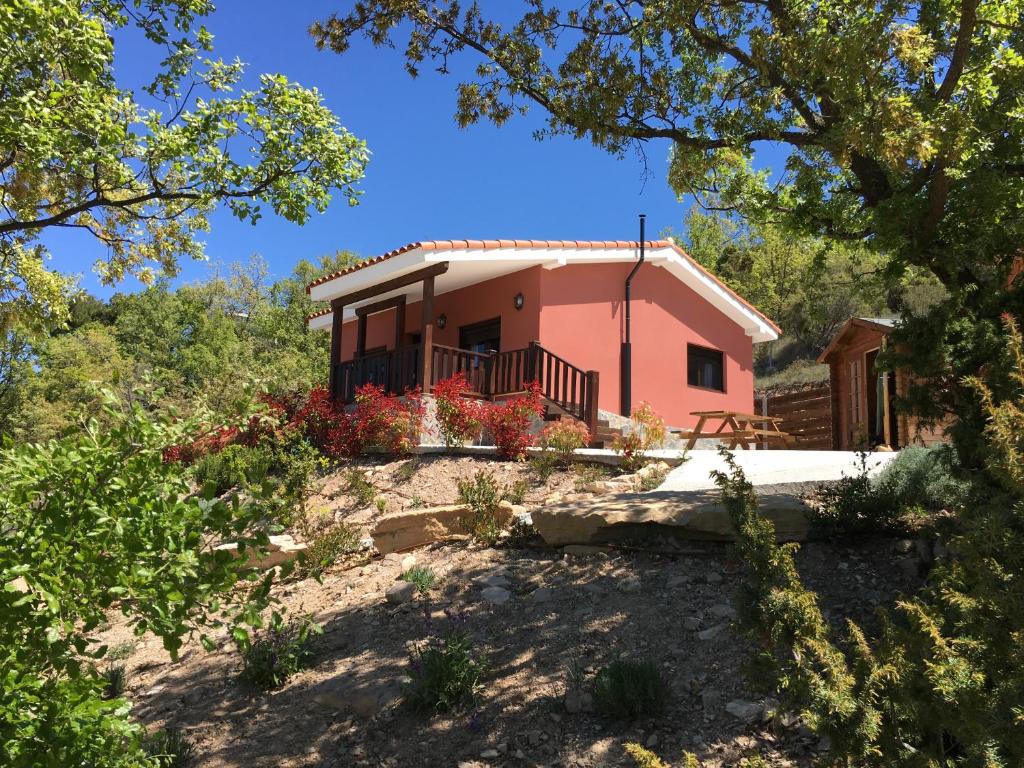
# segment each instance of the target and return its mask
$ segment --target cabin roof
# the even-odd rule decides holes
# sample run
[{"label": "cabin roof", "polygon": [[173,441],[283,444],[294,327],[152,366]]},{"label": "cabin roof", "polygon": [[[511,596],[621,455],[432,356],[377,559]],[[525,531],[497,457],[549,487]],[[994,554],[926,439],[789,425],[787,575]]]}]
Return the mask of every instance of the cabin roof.
[{"label": "cabin roof", "polygon": [[[538,265],[551,270],[570,264],[634,262],[638,259],[640,242],[635,241],[499,240],[438,240],[411,243],[313,281],[306,288],[314,301],[329,301],[406,274],[432,263],[449,262],[449,270],[435,281],[435,294],[441,294]],[[703,297],[730,319],[740,325],[755,342],[778,339],[781,329],[745,299],[697,262],[670,239],[645,242],[645,261],[662,268]],[[327,308],[309,316],[308,323],[311,328],[330,327],[332,311]],[[402,293],[412,300],[419,299],[420,285],[410,285],[373,298],[378,300]],[[355,316],[357,302],[345,308],[345,321]]]}]

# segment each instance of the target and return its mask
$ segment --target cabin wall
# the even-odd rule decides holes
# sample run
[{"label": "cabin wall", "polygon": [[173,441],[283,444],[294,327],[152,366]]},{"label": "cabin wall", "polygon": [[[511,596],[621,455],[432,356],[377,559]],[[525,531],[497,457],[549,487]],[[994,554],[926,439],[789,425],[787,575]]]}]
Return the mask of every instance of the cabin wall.
[{"label": "cabin wall", "polygon": [[[645,400],[673,426],[693,427],[697,419],[690,412],[700,410],[732,410],[749,413],[753,407],[753,345],[743,329],[686,285],[653,264],[643,264],[633,279],[631,309],[632,363],[632,397],[634,407]],[[616,413],[620,412],[620,346],[624,338],[624,282],[633,264],[608,264],[568,265],[542,272],[541,279],[542,304],[539,341],[549,350],[584,370],[599,371],[599,408]],[[691,386],[687,382],[687,348],[688,343],[723,351],[725,393]]]},{"label": "cabin wall", "polygon": [[[835,401],[838,407],[838,415],[835,419],[838,448],[842,450],[854,450],[864,445],[868,428],[867,416],[868,400],[867,386],[875,386],[875,380],[865,368],[865,357],[867,353],[882,346],[885,334],[877,330],[856,326],[847,332],[846,343],[834,353],[830,360],[831,372],[831,380],[837,387]],[[854,384],[851,377],[851,363],[856,361],[860,363],[861,381],[859,403],[859,419],[855,419],[851,403]]]}]

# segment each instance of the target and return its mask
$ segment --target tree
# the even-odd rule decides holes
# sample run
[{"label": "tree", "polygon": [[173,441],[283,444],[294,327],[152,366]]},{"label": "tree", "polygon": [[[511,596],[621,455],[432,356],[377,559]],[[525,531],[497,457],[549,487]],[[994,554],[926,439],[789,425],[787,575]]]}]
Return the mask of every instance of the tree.
[{"label": "tree", "polygon": [[[758,345],[759,365],[786,363],[794,359],[817,356],[844,321],[854,315],[888,313],[887,293],[881,277],[885,258],[864,246],[793,233],[775,224],[760,224],[703,213],[695,206],[687,217],[684,244],[689,254],[782,326],[784,335],[779,345]],[[900,298],[907,289],[899,285],[895,295]]]},{"label": "tree", "polygon": [[[323,104],[319,92],[300,87],[279,75],[264,74],[254,89],[241,88],[243,65],[210,58],[213,37],[196,21],[213,10],[209,0],[28,0],[0,9],[0,36],[9,43],[0,62],[0,323],[0,332],[17,322],[31,329],[64,322],[73,281],[52,269],[42,236],[49,228],[74,228],[89,233],[107,248],[107,258],[96,266],[102,281],[113,284],[130,273],[149,283],[158,272],[174,275],[179,257],[201,258],[203,245],[192,236],[208,227],[208,214],[222,202],[241,220],[255,223],[267,208],[293,222],[304,223],[313,211],[324,212],[335,189],[353,205],[368,156],[364,143],[349,133]],[[134,29],[165,56],[142,100],[114,82],[114,38]]]},{"label": "tree", "polygon": [[264,610],[274,602],[269,593],[272,577],[247,568],[246,559],[212,547],[211,542],[238,541],[241,551],[265,552],[272,526],[262,488],[254,487],[251,498],[223,500],[193,494],[183,466],[164,460],[164,450],[195,435],[196,422],[172,424],[151,418],[140,409],[105,399],[105,429],[93,420],[84,429],[44,445],[23,444],[0,451],[0,694],[0,753],[10,767],[49,766],[155,767],[157,763],[138,748],[143,729],[126,718],[131,706],[123,697],[104,701],[102,679],[96,667],[108,651],[92,635],[111,610],[123,613],[136,633],[152,632],[174,657],[186,637],[199,634],[208,648],[216,632],[247,642],[246,626],[261,626]]},{"label": "tree", "polygon": [[[518,18],[506,25],[486,15],[477,2],[464,5],[453,0],[359,0],[350,12],[316,22],[311,31],[317,45],[343,53],[357,34],[385,47],[404,34],[407,68],[413,76],[429,61],[445,74],[450,61],[466,51],[479,57],[474,76],[459,84],[456,118],[461,126],[487,119],[499,125],[533,105],[546,111],[547,134],[568,133],[614,153],[659,138],[673,145],[669,180],[676,191],[755,220],[773,221],[799,232],[864,243],[888,256],[888,276],[896,281],[915,265],[937,276],[950,296],[919,322],[908,322],[895,338],[913,352],[908,361],[929,380],[933,411],[958,414],[966,464],[980,467],[985,451],[969,437],[980,435],[984,414],[960,384],[963,375],[981,372],[1007,343],[998,316],[1004,310],[1022,311],[1020,280],[1010,281],[1024,232],[1024,127],[1017,110],[1024,91],[1022,0],[911,0],[902,3],[678,0],[593,0],[564,7],[545,0],[525,0]],[[783,149],[786,159],[775,175],[756,167],[760,149]],[[997,384],[997,398],[1010,389]]]}]

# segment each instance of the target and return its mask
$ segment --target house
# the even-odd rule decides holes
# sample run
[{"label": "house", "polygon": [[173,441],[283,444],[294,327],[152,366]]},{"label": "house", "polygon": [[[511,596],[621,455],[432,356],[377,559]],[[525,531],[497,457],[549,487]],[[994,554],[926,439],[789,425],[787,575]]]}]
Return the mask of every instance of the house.
[{"label": "house", "polygon": [[877,356],[885,347],[895,324],[894,319],[854,317],[846,322],[818,358],[818,362],[830,365],[833,446],[837,451],[879,446],[887,446],[895,449],[914,444],[929,445],[945,441],[943,430],[922,427],[915,417],[894,409],[894,400],[907,392],[911,379],[906,371],[879,371],[875,364]]},{"label": "house", "polygon": [[[412,243],[312,282],[306,289],[313,300],[331,304],[308,319],[310,328],[331,330],[330,388],[335,397],[350,401],[357,386],[373,381],[396,393],[417,384],[427,393],[433,384],[457,371],[465,371],[477,396],[498,398],[520,391],[528,381],[538,381],[547,404],[587,422],[594,430],[601,411],[623,415],[642,400],[650,403],[670,424],[685,427],[695,424],[694,410],[751,410],[753,401],[753,343],[777,339],[780,328],[708,272],[670,240],[637,242],[609,241],[457,240]],[[626,304],[626,277],[630,278],[631,300]]]}]

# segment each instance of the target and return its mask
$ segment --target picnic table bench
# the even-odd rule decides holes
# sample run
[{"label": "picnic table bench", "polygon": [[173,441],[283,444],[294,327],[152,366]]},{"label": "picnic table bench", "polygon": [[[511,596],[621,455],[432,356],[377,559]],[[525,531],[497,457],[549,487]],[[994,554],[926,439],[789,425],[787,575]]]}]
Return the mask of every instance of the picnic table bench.
[{"label": "picnic table bench", "polygon": [[[718,410],[690,412],[699,419],[693,430],[674,430],[672,433],[687,438],[686,450],[693,449],[698,439],[703,438],[719,439],[727,441],[727,447],[731,450],[738,448],[749,449],[751,443],[779,440],[789,448],[793,443],[793,437],[779,429],[778,424],[782,419],[777,417],[733,411]],[[717,420],[721,422],[714,431],[704,431],[708,420]],[[763,425],[757,428],[756,424]]]}]

